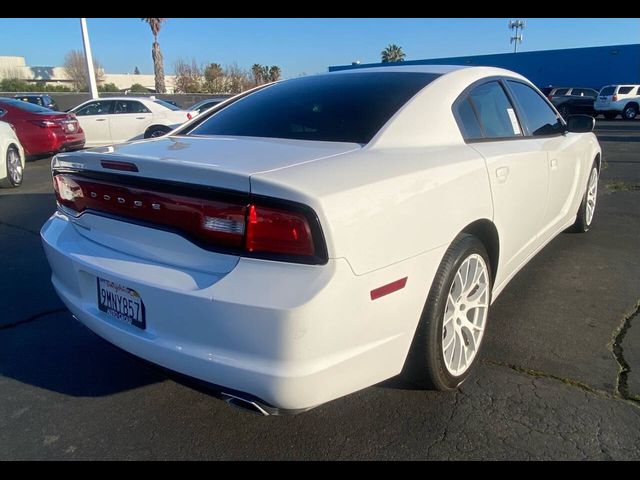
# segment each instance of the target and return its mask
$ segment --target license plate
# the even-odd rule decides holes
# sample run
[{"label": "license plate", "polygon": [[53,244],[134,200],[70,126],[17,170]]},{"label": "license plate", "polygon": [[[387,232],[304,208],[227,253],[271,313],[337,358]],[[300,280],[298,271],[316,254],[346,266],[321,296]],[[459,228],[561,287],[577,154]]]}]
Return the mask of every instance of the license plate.
[{"label": "license plate", "polygon": [[111,281],[106,280],[101,278],[97,278],[98,308],[103,312],[119,320],[141,329],[146,329],[145,310],[143,302],[139,294],[135,290]]}]

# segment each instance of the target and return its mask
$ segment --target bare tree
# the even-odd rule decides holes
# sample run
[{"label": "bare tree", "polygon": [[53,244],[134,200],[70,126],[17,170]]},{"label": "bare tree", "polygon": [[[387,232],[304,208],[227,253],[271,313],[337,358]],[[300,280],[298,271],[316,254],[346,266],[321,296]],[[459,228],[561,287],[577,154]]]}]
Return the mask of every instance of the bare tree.
[{"label": "bare tree", "polygon": [[[76,91],[88,91],[89,86],[87,65],[84,53],[78,50],[71,50],[66,55],[63,64],[67,77],[71,80]],[[100,62],[95,57],[93,60],[96,83],[104,82],[104,70]]]},{"label": "bare tree", "polygon": [[202,92],[202,81],[203,75],[194,58],[189,65],[184,59],[178,59],[174,64],[174,72],[176,76],[175,81],[175,91],[182,93],[198,93]]},{"label": "bare tree", "polygon": [[152,57],[154,65],[155,81],[155,85],[156,93],[166,93],[163,62],[163,58],[157,38],[163,23],[168,19],[164,18],[142,18],[141,20],[149,24],[154,38],[152,49]]},{"label": "bare tree", "polygon": [[227,80],[227,89],[228,93],[240,93],[252,87],[253,85],[253,81],[248,72],[237,65],[237,62],[227,66],[225,70],[225,76]]}]

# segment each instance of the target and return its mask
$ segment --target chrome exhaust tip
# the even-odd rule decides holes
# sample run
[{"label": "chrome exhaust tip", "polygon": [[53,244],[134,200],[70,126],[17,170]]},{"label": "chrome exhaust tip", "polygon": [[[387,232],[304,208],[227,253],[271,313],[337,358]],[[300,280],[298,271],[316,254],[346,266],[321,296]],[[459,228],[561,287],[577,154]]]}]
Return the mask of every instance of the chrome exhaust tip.
[{"label": "chrome exhaust tip", "polygon": [[264,416],[268,416],[271,414],[264,409],[264,408],[254,401],[249,400],[233,395],[226,393],[222,393],[223,399],[228,405],[238,408],[244,411],[258,415]]}]

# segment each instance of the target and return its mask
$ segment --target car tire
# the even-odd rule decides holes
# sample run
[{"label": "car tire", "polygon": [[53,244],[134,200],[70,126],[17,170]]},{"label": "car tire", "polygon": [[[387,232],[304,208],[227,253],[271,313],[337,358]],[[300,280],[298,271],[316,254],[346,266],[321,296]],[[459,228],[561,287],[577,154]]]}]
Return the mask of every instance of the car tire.
[{"label": "car tire", "polygon": [[[433,281],[403,370],[403,377],[409,382],[421,388],[445,391],[456,389],[469,375],[477,362],[490,308],[492,281],[490,261],[486,249],[477,237],[467,234],[460,234],[452,243],[444,255]],[[468,275],[474,267],[473,279],[464,275],[466,265]],[[476,273],[479,273],[476,286],[473,285]],[[468,350],[473,339],[473,352]],[[465,308],[473,303],[476,307]],[[464,358],[466,365],[460,365]],[[472,311],[471,322],[468,315]]]},{"label": "car tire", "polygon": [[10,146],[7,150],[5,161],[6,177],[0,182],[0,186],[10,188],[19,187],[23,181],[23,163],[18,150],[15,146]]},{"label": "car tire", "polygon": [[148,128],[145,132],[144,137],[146,139],[150,138],[154,138],[162,136],[171,131],[171,129],[165,126],[153,126]]},{"label": "car tire", "polygon": [[610,120],[614,120],[617,116],[618,114],[615,112],[606,112],[603,114],[605,119]]},{"label": "car tire", "polygon": [[623,111],[622,114],[622,118],[626,120],[631,120],[635,119],[638,113],[638,108],[637,106],[632,104],[633,105],[627,105]]},{"label": "car tire", "polygon": [[597,192],[599,177],[598,165],[595,161],[591,168],[584,195],[583,196],[575,222],[569,230],[578,233],[586,233],[590,228],[593,222],[597,198]]}]

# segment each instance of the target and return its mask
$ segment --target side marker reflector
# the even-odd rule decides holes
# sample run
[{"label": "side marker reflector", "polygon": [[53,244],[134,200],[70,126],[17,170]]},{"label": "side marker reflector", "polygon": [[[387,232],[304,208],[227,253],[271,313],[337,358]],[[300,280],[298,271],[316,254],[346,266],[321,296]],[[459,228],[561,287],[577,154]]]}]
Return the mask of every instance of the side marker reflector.
[{"label": "side marker reflector", "polygon": [[399,290],[404,288],[407,282],[408,276],[403,278],[395,281],[370,291],[371,300],[375,300],[379,298]]}]

